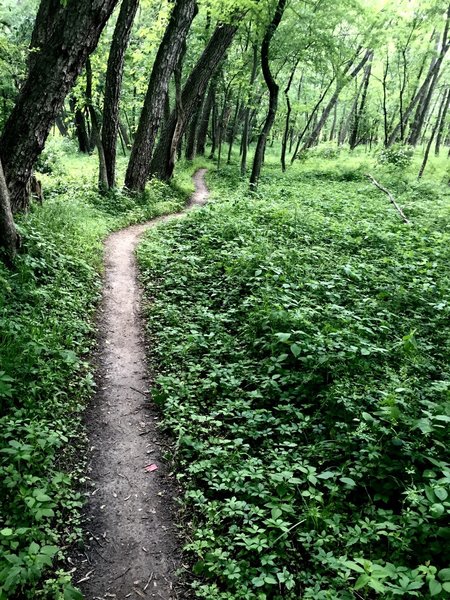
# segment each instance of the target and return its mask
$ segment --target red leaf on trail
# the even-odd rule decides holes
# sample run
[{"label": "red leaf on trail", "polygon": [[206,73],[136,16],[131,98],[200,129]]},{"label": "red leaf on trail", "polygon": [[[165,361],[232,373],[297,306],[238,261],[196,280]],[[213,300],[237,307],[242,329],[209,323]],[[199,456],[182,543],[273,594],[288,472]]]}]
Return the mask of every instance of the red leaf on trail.
[{"label": "red leaf on trail", "polygon": [[145,470],[148,472],[152,472],[157,470],[158,468],[159,467],[155,464],[150,464],[145,467]]}]

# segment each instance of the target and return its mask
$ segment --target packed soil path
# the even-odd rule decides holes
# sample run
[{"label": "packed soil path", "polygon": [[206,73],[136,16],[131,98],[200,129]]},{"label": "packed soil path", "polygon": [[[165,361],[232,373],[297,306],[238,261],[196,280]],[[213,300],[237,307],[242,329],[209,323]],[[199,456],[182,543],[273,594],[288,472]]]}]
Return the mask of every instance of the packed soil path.
[{"label": "packed soil path", "polygon": [[161,457],[167,442],[158,430],[158,412],[151,404],[148,392],[150,383],[146,360],[143,325],[140,312],[141,297],[134,252],[140,236],[149,227],[183,214],[192,208],[206,202],[208,193],[204,180],[205,169],[200,169],[194,176],[195,190],[184,212],[158,218],[144,224],[130,227],[109,235],[105,245],[105,283],[99,321],[100,343],[97,372],[98,392],[88,414],[88,431],[91,451],[90,462],[90,478],[92,485],[89,494],[88,510],[91,544],[80,561],[74,578],[87,600],[138,598],[157,598],[167,600],[176,598],[176,571],[180,566],[180,552],[174,520],[175,509],[173,501],[174,484]]}]

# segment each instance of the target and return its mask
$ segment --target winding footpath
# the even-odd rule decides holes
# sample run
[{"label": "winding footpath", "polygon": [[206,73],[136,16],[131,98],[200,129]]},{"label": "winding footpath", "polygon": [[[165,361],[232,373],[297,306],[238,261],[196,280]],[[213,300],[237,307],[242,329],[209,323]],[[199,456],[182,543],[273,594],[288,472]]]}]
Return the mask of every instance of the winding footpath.
[{"label": "winding footpath", "polygon": [[140,313],[141,297],[134,252],[140,236],[148,228],[186,213],[192,208],[206,203],[209,194],[204,181],[205,169],[200,169],[194,176],[195,190],[185,210],[116,232],[109,236],[105,244],[105,284],[98,324],[100,339],[97,369],[97,393],[87,416],[90,445],[90,483],[88,508],[90,547],[79,557],[74,579],[87,600],[154,598],[170,600],[178,597],[175,590],[176,570],[181,567],[180,546],[174,521],[175,508],[173,497],[176,487],[161,457],[166,443],[157,428],[158,412],[152,405],[147,394],[150,384],[144,339],[144,329]]}]

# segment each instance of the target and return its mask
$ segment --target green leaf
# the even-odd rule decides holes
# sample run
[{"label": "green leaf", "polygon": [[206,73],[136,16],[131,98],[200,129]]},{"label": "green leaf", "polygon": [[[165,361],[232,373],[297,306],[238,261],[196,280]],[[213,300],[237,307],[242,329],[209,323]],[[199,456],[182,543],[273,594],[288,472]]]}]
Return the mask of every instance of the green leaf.
[{"label": "green leaf", "polygon": [[443,505],[439,503],[438,503],[431,505],[430,512],[433,517],[437,518],[441,517],[444,513],[445,509]]},{"label": "green leaf", "polygon": [[364,587],[368,584],[370,580],[370,576],[364,573],[365,574],[360,575],[355,583],[354,589],[355,591],[360,589]]},{"label": "green leaf", "polygon": [[84,596],[83,595],[80,591],[69,584],[65,589],[64,592],[64,600],[84,600]]},{"label": "green leaf", "polygon": [[290,349],[292,353],[296,358],[300,355],[301,351],[301,348],[295,343],[293,343],[290,347]]},{"label": "green leaf", "polygon": [[13,535],[14,533],[14,531],[10,528],[5,528],[0,531],[0,534],[5,537],[9,537]]},{"label": "green leaf", "polygon": [[448,495],[447,491],[443,488],[442,487],[438,487],[433,489],[434,493],[437,497],[439,499],[442,501],[445,501],[448,496]]},{"label": "green leaf", "polygon": [[439,579],[440,579],[445,582],[450,581],[450,568],[444,568],[439,571],[438,574]]},{"label": "green leaf", "polygon": [[340,480],[341,482],[353,488],[354,487],[356,486],[356,482],[352,479],[348,477],[344,477],[340,478]]},{"label": "green leaf", "polygon": [[435,596],[439,594],[442,590],[442,586],[439,582],[434,579],[429,581],[429,588],[431,596]]}]

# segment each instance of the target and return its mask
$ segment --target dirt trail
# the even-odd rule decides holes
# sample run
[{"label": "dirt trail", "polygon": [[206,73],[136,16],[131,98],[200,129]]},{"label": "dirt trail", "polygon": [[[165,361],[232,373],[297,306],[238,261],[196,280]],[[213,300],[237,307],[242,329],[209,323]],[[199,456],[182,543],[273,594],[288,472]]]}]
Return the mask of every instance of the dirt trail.
[{"label": "dirt trail", "polygon": [[[175,586],[176,570],[180,565],[180,553],[174,521],[173,482],[161,457],[166,442],[157,429],[158,413],[145,396],[149,383],[145,354],[143,327],[140,315],[141,291],[138,284],[134,252],[140,236],[148,228],[177,215],[167,215],[138,226],[133,226],[109,235],[105,245],[105,283],[98,325],[101,337],[97,371],[98,392],[87,416],[91,451],[90,462],[92,487],[88,504],[90,531],[94,540],[77,569],[74,579],[84,593],[86,600],[138,598],[157,598],[165,600],[176,598]],[[193,207],[206,203],[208,192],[204,180],[205,169],[201,169],[194,175],[195,191],[182,215]],[[159,468],[151,473],[145,470],[146,465],[155,465]]]}]

